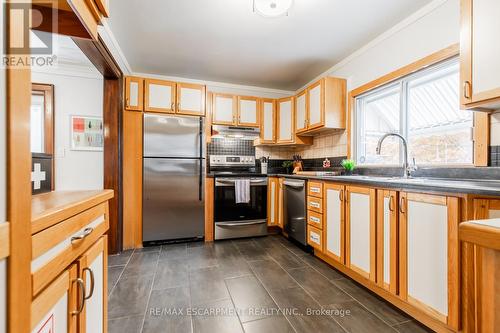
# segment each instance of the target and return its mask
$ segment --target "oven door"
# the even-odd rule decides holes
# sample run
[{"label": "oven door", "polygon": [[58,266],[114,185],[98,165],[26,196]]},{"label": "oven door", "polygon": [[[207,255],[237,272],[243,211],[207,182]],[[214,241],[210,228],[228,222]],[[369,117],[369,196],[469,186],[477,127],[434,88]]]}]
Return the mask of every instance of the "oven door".
[{"label": "oven door", "polygon": [[215,239],[221,239],[245,237],[259,236],[267,234],[267,178],[252,178],[250,181],[250,203],[236,203],[235,198],[235,182],[236,178],[216,178],[215,183],[215,202],[214,206],[215,228]]}]

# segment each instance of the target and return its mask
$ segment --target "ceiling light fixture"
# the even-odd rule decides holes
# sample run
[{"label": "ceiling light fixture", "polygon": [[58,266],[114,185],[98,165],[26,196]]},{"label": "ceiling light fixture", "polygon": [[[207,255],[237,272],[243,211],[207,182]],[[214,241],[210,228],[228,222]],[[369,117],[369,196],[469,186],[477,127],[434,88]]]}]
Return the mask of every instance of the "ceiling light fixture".
[{"label": "ceiling light fixture", "polygon": [[288,16],[288,12],[292,6],[294,0],[253,0],[253,5],[254,11],[261,15],[265,17],[277,17],[285,15]]}]

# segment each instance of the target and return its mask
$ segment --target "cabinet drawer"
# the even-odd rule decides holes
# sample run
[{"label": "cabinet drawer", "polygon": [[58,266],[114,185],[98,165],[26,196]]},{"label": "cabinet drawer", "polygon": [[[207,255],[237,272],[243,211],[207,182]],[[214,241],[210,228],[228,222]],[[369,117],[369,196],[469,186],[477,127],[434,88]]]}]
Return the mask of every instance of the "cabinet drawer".
[{"label": "cabinet drawer", "polygon": [[323,236],[322,231],[308,224],[307,228],[308,232],[307,231],[308,237],[307,243],[313,247],[314,248],[320,251],[323,251]]},{"label": "cabinet drawer", "polygon": [[313,212],[323,213],[323,207],[322,200],[321,198],[313,197],[308,196],[307,205],[307,209],[310,210],[315,211]]},{"label": "cabinet drawer", "polygon": [[52,227],[42,231],[32,236],[32,260],[31,264],[32,280],[32,289],[33,296],[37,294],[70,264],[87,250],[102,235],[107,231],[109,226],[108,217],[108,203],[103,203],[70,218]]},{"label": "cabinet drawer", "polygon": [[307,220],[308,224],[315,227],[316,228],[323,230],[323,215],[319,213],[309,210],[308,211],[307,216],[308,216]]},{"label": "cabinet drawer", "polygon": [[313,182],[309,181],[308,184],[308,195],[311,196],[321,198],[323,197],[323,184],[319,182]]}]

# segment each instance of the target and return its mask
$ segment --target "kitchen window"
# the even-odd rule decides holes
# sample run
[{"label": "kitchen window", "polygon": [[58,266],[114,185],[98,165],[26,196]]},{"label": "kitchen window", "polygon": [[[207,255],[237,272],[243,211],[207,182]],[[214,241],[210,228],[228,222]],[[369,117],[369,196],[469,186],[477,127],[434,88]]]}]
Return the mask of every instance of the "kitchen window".
[{"label": "kitchen window", "polygon": [[354,122],[356,135],[354,144],[357,163],[361,165],[396,165],[403,161],[402,144],[397,138],[389,138],[384,142],[380,155],[376,154],[377,142],[382,135],[390,132],[399,133],[407,139],[410,160],[414,158],[417,164],[438,165],[473,165],[473,141],[472,137],[473,119],[473,112],[464,111],[460,109],[459,87],[459,59],[456,57],[450,60],[431,66],[398,80],[356,97],[355,106]]}]

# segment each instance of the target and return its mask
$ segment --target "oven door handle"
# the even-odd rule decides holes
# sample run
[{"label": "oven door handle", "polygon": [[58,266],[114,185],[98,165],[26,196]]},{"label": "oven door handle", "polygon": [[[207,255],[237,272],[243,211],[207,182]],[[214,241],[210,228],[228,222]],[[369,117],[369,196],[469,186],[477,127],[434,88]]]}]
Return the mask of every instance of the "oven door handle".
[{"label": "oven door handle", "polygon": [[[235,182],[234,180],[222,180],[218,179],[217,181],[216,179],[216,186],[234,186]],[[267,179],[263,179],[265,180],[250,180],[250,185],[252,186],[256,186],[263,185],[261,186],[267,185]]]},{"label": "oven door handle", "polygon": [[262,221],[258,221],[244,222],[239,223],[231,222],[216,222],[216,225],[219,226],[226,226],[231,227],[244,226],[262,224],[267,223],[266,219]]}]

